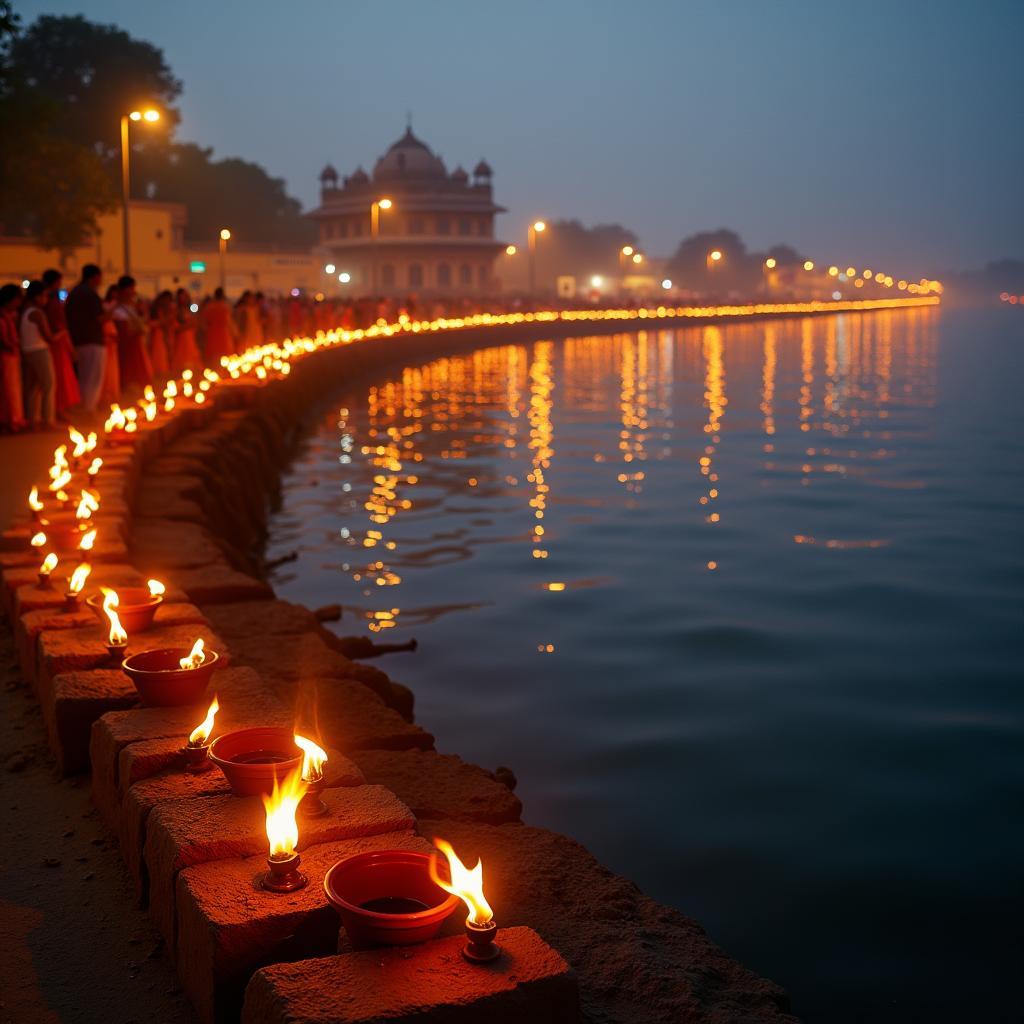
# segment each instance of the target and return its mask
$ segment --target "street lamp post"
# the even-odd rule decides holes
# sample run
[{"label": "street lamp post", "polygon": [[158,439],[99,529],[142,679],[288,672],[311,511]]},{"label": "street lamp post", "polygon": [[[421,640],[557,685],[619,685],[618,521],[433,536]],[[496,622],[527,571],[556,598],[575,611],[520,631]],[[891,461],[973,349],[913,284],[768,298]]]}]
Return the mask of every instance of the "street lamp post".
[{"label": "street lamp post", "polygon": [[160,112],[149,107],[146,111],[135,110],[121,116],[120,125],[122,184],[123,256],[124,274],[131,275],[130,234],[130,143],[129,128],[130,122],[141,122],[154,123],[160,120]]},{"label": "street lamp post", "polygon": [[220,287],[224,290],[226,279],[226,260],[227,244],[231,237],[230,229],[222,228],[219,234],[220,279]]},{"label": "street lamp post", "polygon": [[393,205],[392,200],[385,197],[374,201],[371,206],[371,291],[376,296],[378,287],[377,278],[377,241],[379,233],[379,226],[380,210],[390,210]]},{"label": "street lamp post", "polygon": [[530,225],[528,229],[528,284],[529,294],[532,296],[535,290],[535,257],[537,242],[537,235],[545,231],[547,226],[545,222],[541,220],[537,220]]}]

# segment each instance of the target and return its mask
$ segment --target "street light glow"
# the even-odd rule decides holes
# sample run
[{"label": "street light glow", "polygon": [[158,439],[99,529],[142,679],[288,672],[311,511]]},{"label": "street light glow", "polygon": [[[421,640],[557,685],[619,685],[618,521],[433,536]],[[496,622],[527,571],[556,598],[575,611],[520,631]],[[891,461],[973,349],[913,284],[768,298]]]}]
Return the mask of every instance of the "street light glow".
[{"label": "street light glow", "polygon": [[325,265],[324,270],[326,274],[331,275],[336,272],[336,267],[334,263],[329,263]]},{"label": "street light glow", "polygon": [[144,120],[151,123],[159,121],[160,117],[160,113],[154,109],[147,109],[143,115]]},{"label": "street light glow", "polygon": [[638,264],[642,263],[643,259],[642,254],[638,253],[634,253],[632,257],[632,261],[634,264]]},{"label": "street light glow", "polygon": [[775,268],[777,264],[775,257],[770,257],[765,260],[765,267],[770,270]]},{"label": "street light glow", "polygon": [[812,271],[814,268],[814,263],[810,260],[806,260],[803,265],[804,271]]},{"label": "street light glow", "polygon": [[220,238],[225,241],[230,240],[231,236],[231,232],[228,228],[223,228],[220,232]]},{"label": "street light glow", "polygon": [[592,287],[596,289],[601,287],[602,282],[602,278],[598,275],[593,275],[590,280]]},{"label": "street light glow", "polygon": [[662,280],[661,285],[663,289],[668,290],[672,288],[672,280],[667,278]]},{"label": "street light glow", "polygon": [[393,204],[391,198],[381,198],[378,202],[378,208],[385,210],[391,209]]},{"label": "street light glow", "polygon": [[533,230],[536,232],[541,232],[545,231],[547,226],[545,222],[541,220],[537,220],[533,225]]},{"label": "street light glow", "polygon": [[505,250],[506,255],[511,256],[515,256],[518,250],[517,246],[513,244],[509,244]]},{"label": "street light glow", "polygon": [[716,249],[710,252],[709,257],[712,262],[717,262],[721,260],[723,255],[721,251]]},{"label": "street light glow", "polygon": [[634,248],[630,245],[624,245],[621,250],[622,255],[627,256],[631,256],[634,252]]},{"label": "street light glow", "polygon": [[346,272],[341,272],[338,276],[339,282],[345,284],[350,283],[351,279],[350,273]]}]

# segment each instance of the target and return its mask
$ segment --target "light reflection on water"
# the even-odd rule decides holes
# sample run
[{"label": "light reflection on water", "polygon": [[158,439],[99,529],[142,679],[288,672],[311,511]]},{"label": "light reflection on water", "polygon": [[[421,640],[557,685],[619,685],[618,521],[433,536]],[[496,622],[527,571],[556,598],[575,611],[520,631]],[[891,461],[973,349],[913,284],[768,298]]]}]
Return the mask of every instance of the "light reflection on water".
[{"label": "light reflection on water", "polygon": [[1006,322],[928,309],[502,345],[402,369],[338,396],[285,481],[284,506],[273,522],[271,557],[297,548],[301,556],[274,580],[280,595],[310,604],[343,603],[342,633],[372,631],[388,641],[417,636],[421,650],[383,665],[416,692],[418,719],[438,736],[438,746],[490,767],[509,763],[518,773],[528,821],[569,832],[653,895],[695,916],[730,952],[787,986],[807,1019],[962,1019],[956,995],[930,985],[941,969],[965,978],[965,1007],[1006,1014],[1019,944],[1011,912],[1021,850],[1021,705],[1017,692],[1022,563],[1016,515],[1021,499],[1020,349]]}]

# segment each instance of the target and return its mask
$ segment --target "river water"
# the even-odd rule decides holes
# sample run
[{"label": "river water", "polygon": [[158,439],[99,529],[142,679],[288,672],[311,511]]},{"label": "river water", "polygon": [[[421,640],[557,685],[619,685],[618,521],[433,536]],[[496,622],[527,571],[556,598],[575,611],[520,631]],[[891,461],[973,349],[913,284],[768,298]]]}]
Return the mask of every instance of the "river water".
[{"label": "river water", "polygon": [[569,833],[654,897],[696,918],[731,954],[789,989],[795,1011],[810,1021],[1007,1021],[1021,1019],[1024,762],[1023,640],[1024,316],[1018,309],[971,311],[927,309],[547,340],[542,336],[390,371],[338,393],[311,415],[308,440],[284,482],[283,506],[273,519],[269,556],[300,552],[274,579],[280,596],[310,604],[343,603],[347,613],[337,629],[391,643],[417,637],[418,653],[391,656],[382,667],[416,691],[418,719],[446,750],[488,767],[508,765],[518,774],[527,822]]}]

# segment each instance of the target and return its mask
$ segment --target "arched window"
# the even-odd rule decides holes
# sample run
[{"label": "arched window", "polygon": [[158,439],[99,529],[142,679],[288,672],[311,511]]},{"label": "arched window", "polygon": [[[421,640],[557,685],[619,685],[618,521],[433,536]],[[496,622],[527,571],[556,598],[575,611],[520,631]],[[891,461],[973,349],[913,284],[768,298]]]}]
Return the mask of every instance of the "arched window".
[{"label": "arched window", "polygon": [[471,267],[466,264],[462,264],[459,269],[459,278],[460,284],[467,285],[471,284],[472,280]]},{"label": "arched window", "polygon": [[445,288],[450,287],[452,278],[450,265],[446,263],[440,263],[437,269],[437,284],[439,288]]},{"label": "arched window", "polygon": [[416,263],[409,265],[408,274],[408,279],[410,287],[420,287],[423,283],[423,268],[421,264]]},{"label": "arched window", "polygon": [[389,264],[384,264],[381,268],[381,282],[384,287],[393,287],[395,283],[395,269],[393,265]]}]

